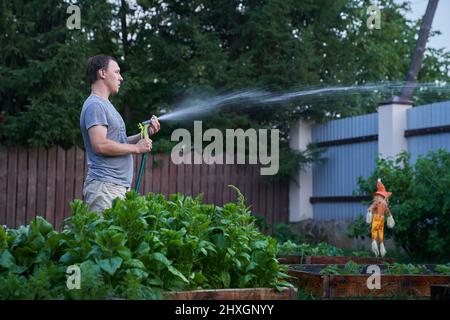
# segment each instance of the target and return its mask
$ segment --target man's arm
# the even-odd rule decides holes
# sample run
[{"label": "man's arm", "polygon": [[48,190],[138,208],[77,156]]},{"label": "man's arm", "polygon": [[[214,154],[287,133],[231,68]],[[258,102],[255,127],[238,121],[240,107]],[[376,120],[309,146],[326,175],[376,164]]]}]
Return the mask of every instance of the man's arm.
[{"label": "man's arm", "polygon": [[127,137],[129,145],[130,144],[136,144],[140,139],[140,134],[136,134],[136,135],[129,136]]},{"label": "man's arm", "polygon": [[94,152],[104,155],[111,156],[118,156],[130,154],[139,153],[149,152],[151,149],[151,139],[138,139],[139,143],[133,144],[119,143],[113,140],[107,139],[107,127],[100,125],[95,125],[88,130],[88,132],[90,139]]}]

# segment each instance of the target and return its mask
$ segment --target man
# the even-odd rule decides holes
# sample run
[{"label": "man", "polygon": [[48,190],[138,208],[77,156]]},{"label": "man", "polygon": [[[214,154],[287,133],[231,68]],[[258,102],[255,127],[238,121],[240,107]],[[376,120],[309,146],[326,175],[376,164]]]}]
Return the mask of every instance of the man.
[{"label": "man", "polygon": [[[118,63],[114,58],[103,55],[97,55],[90,58],[87,63],[86,74],[87,80],[91,87],[91,93],[84,103],[80,118],[80,125],[88,161],[88,173],[84,184],[83,195],[85,201],[88,205],[90,211],[96,211],[100,213],[105,209],[111,207],[113,198],[124,197],[126,192],[130,190],[133,174],[133,154],[139,154],[152,151],[152,139],[140,139],[140,134],[127,137],[125,124],[121,116],[109,100],[110,95],[118,94],[122,80]],[[149,136],[159,131],[160,127],[159,121],[155,121],[149,129]]]}]

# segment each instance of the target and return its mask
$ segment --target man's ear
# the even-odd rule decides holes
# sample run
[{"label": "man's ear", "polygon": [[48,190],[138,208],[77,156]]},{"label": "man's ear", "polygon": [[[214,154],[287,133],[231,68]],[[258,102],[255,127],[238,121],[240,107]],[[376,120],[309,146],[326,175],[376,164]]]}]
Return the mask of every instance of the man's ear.
[{"label": "man's ear", "polygon": [[101,68],[102,69],[97,70],[97,78],[100,79],[105,79],[105,73],[106,73],[105,69]]}]

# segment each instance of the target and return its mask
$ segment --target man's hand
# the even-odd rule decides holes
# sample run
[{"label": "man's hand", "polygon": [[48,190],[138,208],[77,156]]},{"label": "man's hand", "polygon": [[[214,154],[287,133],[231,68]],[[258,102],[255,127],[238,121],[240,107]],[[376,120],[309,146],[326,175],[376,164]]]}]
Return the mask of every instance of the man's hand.
[{"label": "man's hand", "polygon": [[136,144],[136,152],[137,154],[150,152],[152,148],[152,140],[147,138],[143,138],[145,139],[140,139]]},{"label": "man's hand", "polygon": [[160,129],[160,124],[157,118],[155,117],[154,117],[152,122],[151,120],[151,125],[149,127],[149,136],[150,136],[157,133]]}]

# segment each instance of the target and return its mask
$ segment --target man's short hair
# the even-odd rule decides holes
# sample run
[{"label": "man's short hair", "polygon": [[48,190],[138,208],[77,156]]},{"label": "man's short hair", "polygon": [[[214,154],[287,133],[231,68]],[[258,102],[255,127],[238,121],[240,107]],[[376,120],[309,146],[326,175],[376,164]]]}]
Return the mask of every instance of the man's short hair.
[{"label": "man's short hair", "polygon": [[86,70],[86,78],[89,85],[93,84],[94,82],[98,80],[97,75],[97,71],[104,68],[106,71],[110,60],[117,62],[117,60],[110,56],[102,55],[103,54],[100,55],[96,55],[89,58],[87,63]]}]

